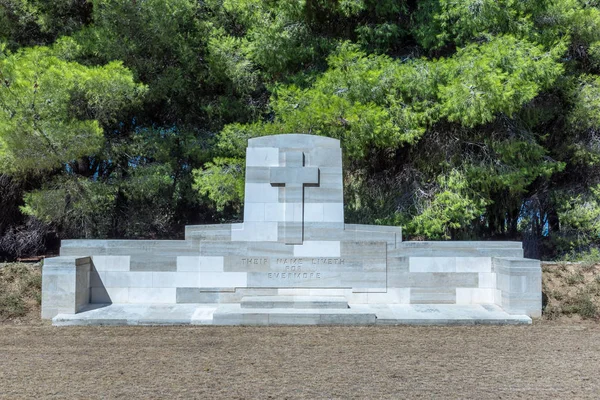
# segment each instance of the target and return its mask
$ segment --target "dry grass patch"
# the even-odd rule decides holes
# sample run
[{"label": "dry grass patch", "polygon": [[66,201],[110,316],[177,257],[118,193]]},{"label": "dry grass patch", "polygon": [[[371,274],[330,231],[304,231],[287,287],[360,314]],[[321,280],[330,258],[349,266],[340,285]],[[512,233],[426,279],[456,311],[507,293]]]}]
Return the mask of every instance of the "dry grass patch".
[{"label": "dry grass patch", "polygon": [[5,321],[17,322],[30,319],[39,320],[41,300],[41,286],[42,280],[41,267],[41,263],[32,264],[20,263],[10,263],[8,264],[0,264],[0,322],[7,322]]},{"label": "dry grass patch", "polygon": [[553,264],[543,264],[542,285],[542,290],[544,294],[545,304],[543,312],[544,318],[552,320],[567,318],[600,319],[600,264],[588,262],[577,263],[560,262]]}]

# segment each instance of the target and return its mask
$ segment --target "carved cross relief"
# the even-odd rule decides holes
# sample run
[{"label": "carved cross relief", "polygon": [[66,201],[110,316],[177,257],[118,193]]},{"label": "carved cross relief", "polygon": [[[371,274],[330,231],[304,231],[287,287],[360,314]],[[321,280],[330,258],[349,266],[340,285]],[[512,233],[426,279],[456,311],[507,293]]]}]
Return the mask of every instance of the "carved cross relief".
[{"label": "carved cross relief", "polygon": [[284,208],[283,239],[286,244],[302,244],[304,232],[304,190],[305,186],[319,186],[319,167],[305,167],[305,154],[301,151],[287,151],[285,154],[285,167],[270,167],[270,182],[272,186],[277,186],[282,187]]}]

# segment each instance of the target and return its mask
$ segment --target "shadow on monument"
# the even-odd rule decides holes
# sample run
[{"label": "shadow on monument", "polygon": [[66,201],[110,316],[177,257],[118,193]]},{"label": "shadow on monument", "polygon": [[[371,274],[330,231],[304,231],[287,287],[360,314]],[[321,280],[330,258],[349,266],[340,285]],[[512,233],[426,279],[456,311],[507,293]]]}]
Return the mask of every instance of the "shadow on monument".
[{"label": "shadow on monument", "polygon": [[93,261],[93,258],[91,258],[90,279],[90,284],[89,303],[85,310],[97,309],[109,306],[114,303],[113,302],[107,289]]}]

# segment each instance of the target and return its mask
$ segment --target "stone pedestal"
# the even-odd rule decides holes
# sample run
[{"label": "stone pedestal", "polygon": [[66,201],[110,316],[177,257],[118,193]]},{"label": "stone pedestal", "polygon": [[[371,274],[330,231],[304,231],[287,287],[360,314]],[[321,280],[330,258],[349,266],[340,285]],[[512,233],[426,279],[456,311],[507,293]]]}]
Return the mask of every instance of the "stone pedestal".
[{"label": "stone pedestal", "polygon": [[42,285],[42,319],[49,319],[60,313],[70,314],[75,314],[89,304],[90,300],[90,289],[91,257],[59,257],[46,259],[43,266]]},{"label": "stone pedestal", "polygon": [[533,317],[541,317],[542,290],[541,283],[542,281],[540,261],[520,258],[493,258],[493,267],[496,277],[496,303],[509,313],[514,314],[524,314]]}]

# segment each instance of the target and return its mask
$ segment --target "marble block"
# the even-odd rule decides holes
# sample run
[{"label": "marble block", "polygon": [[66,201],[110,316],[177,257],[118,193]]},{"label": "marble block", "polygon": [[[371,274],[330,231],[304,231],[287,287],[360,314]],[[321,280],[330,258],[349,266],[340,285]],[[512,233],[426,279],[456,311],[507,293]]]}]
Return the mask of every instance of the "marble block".
[{"label": "marble block", "polygon": [[[63,325],[76,324],[75,314],[84,312],[86,324],[109,316],[110,323],[177,323],[239,325],[338,324],[451,323],[481,321],[500,323],[527,323],[541,314],[541,269],[539,261],[523,259],[522,243],[481,241],[450,242],[436,241],[404,242],[401,227],[354,224],[346,224],[344,215],[343,158],[339,139],[297,133],[250,138],[246,151],[245,190],[243,223],[186,226],[184,240],[64,240],[61,245],[60,257],[46,260],[43,271],[42,316]],[[111,312],[98,311],[102,306]]]}]

